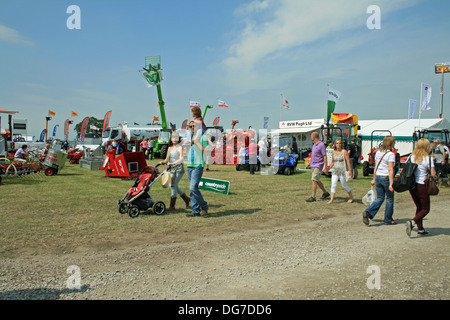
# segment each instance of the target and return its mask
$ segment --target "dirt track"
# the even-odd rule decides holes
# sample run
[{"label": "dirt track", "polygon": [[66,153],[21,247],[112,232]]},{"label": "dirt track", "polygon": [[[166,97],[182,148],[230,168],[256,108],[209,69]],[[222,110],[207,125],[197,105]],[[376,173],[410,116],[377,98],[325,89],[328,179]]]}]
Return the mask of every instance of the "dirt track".
[{"label": "dirt track", "polygon": [[[448,197],[433,197],[432,210],[424,224],[430,235],[419,237],[414,231],[411,238],[406,236],[404,224],[411,216],[409,209],[396,208],[395,215],[400,225],[387,226],[382,223],[382,211],[369,228],[363,224],[359,213],[325,219],[299,221],[293,218],[292,223],[281,226],[241,232],[231,230],[227,233],[198,235],[186,240],[152,246],[143,244],[126,249],[79,250],[61,255],[40,255],[23,258],[3,259],[0,263],[0,299],[165,299],[174,300],[207,299],[267,300],[316,299],[449,299],[450,255],[449,245],[450,221]],[[67,268],[73,264],[80,268],[81,290],[68,290],[67,285],[68,275]],[[380,270],[380,289],[369,289],[366,282],[372,274],[367,273],[369,266],[378,266]]]}]

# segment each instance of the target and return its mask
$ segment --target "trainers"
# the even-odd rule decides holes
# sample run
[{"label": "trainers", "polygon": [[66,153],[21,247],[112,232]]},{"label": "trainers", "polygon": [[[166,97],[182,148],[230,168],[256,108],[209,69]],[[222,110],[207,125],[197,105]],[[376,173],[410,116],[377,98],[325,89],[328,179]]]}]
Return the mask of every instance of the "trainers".
[{"label": "trainers", "polygon": [[408,236],[411,236],[411,232],[413,228],[413,226],[412,221],[408,221],[407,223],[406,221],[406,232]]},{"label": "trainers", "polygon": [[390,222],[384,222],[385,225],[395,225],[398,223],[396,222],[398,221],[394,220]]},{"label": "trainers", "polygon": [[425,229],[423,230],[421,230],[416,233],[419,235],[427,235],[428,233]]},{"label": "trainers", "polygon": [[200,214],[201,216],[207,218],[205,217],[209,217],[208,211],[208,207],[204,207],[206,208],[201,208],[201,212]]},{"label": "trainers", "polygon": [[200,216],[200,214],[198,213],[191,212],[193,213],[188,213],[187,212],[186,217],[196,217]]},{"label": "trainers", "polygon": [[324,192],[321,198],[321,199],[325,199],[331,196],[330,195],[328,192]]},{"label": "trainers", "polygon": [[315,202],[316,200],[316,198],[311,196],[311,197],[306,200],[306,202]]},{"label": "trainers", "polygon": [[371,218],[370,214],[366,211],[365,210],[362,214],[363,223],[368,226],[369,226],[369,219],[371,219]]}]

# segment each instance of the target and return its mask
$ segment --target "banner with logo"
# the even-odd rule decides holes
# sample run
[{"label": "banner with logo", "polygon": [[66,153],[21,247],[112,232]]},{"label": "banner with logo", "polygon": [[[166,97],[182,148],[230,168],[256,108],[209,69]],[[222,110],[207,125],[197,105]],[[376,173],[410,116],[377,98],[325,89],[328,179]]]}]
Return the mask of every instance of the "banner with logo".
[{"label": "banner with logo", "polygon": [[230,186],[230,182],[228,181],[221,180],[208,178],[201,178],[199,185],[199,189],[202,190],[218,193],[228,195]]}]

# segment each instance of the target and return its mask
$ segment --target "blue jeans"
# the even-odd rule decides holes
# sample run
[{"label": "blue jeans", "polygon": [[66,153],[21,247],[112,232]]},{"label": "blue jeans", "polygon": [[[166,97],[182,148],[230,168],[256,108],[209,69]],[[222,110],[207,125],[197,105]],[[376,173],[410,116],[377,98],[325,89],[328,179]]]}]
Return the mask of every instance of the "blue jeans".
[{"label": "blue jeans", "polygon": [[200,213],[201,208],[207,208],[208,206],[207,202],[204,200],[202,195],[198,187],[203,173],[203,167],[187,167],[187,175],[189,183],[190,193],[191,208],[193,213]]},{"label": "blue jeans", "polygon": [[393,221],[394,197],[394,192],[389,191],[389,177],[376,176],[375,180],[375,184],[377,196],[377,199],[365,210],[371,215],[372,219],[378,212],[386,197],[385,215],[384,220],[385,223],[389,223]]}]

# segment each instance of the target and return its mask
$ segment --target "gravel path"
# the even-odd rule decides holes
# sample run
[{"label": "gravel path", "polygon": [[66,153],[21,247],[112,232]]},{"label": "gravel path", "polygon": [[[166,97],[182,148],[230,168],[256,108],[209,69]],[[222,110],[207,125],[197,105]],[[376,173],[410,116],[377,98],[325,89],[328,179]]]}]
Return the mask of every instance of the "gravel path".
[{"label": "gravel path", "polygon": [[[442,197],[433,199],[432,210],[424,224],[430,235],[420,237],[414,231],[411,238],[406,236],[404,224],[411,216],[407,209],[397,208],[395,215],[400,225],[387,226],[375,220],[369,228],[364,225],[359,214],[324,219],[299,221],[294,218],[291,224],[280,227],[238,232],[206,237],[190,241],[148,246],[144,244],[137,247],[96,251],[91,249],[80,252],[67,252],[61,255],[42,255],[11,259],[1,259],[0,264],[0,299],[59,299],[63,300],[106,299],[159,299],[176,300],[205,299],[237,300],[346,299],[438,299],[445,300],[450,298],[449,282],[450,270],[450,218],[449,211],[450,201]],[[80,273],[80,289],[68,289],[77,282],[67,281],[72,276],[67,272],[68,266],[77,266]],[[379,269],[380,289],[369,289],[367,283],[373,284],[372,278],[375,274],[367,271],[372,265]]]}]

